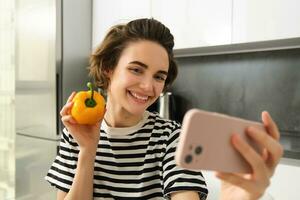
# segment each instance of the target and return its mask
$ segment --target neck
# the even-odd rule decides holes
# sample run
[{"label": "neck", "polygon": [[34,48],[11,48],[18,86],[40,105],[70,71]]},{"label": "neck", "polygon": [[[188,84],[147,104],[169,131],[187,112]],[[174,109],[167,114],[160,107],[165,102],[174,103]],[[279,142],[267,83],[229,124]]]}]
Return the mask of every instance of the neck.
[{"label": "neck", "polygon": [[116,106],[112,106],[108,103],[106,107],[107,109],[106,113],[105,114],[104,119],[109,126],[118,128],[119,127],[128,127],[133,126],[137,124],[142,120],[143,116],[144,115],[134,115],[128,112],[122,108],[116,108]]}]

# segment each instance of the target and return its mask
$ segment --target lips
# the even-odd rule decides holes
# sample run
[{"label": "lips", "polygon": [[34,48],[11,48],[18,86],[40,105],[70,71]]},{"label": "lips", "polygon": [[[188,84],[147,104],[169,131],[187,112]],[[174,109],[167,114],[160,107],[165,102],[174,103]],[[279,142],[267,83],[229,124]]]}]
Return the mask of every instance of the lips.
[{"label": "lips", "polygon": [[128,93],[129,93],[131,97],[133,97],[134,100],[139,103],[146,103],[148,101],[149,97],[149,96],[138,94],[132,91],[128,91]]}]

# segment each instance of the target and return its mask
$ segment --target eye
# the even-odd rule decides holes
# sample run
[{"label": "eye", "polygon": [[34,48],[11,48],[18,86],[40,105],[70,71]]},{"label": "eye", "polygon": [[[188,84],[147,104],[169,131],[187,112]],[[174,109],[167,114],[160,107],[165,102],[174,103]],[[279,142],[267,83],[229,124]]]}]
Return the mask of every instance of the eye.
[{"label": "eye", "polygon": [[166,79],[167,78],[163,75],[156,75],[155,78],[156,80],[161,81],[165,81]]},{"label": "eye", "polygon": [[135,74],[141,74],[143,72],[142,69],[141,69],[137,67],[132,67],[134,68],[129,68],[129,70]]}]

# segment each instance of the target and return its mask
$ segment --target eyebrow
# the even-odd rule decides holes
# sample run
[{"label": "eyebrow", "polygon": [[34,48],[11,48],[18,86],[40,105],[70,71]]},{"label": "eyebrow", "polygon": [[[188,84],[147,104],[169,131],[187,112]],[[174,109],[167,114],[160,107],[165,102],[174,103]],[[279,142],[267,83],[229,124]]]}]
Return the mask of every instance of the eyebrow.
[{"label": "eyebrow", "polygon": [[[128,63],[131,64],[136,64],[142,67],[147,69],[148,68],[148,64],[147,66],[146,64],[139,61],[132,61]],[[163,74],[167,76],[168,74],[168,72],[163,70],[160,70],[157,72]]]}]

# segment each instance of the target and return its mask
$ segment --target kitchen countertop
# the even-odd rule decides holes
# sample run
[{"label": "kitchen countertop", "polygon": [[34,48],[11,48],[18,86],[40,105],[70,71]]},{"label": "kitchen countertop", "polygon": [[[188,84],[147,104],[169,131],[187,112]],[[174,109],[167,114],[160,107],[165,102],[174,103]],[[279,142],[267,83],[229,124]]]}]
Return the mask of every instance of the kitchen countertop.
[{"label": "kitchen countertop", "polygon": [[288,158],[295,159],[293,160],[298,160],[300,163],[300,137],[295,135],[281,135],[280,142],[283,146],[284,150],[284,154],[283,157]]},{"label": "kitchen countertop", "polygon": [[298,159],[287,158],[283,157],[282,159],[281,157],[280,164],[289,165],[293,166],[300,167],[300,160]]}]

